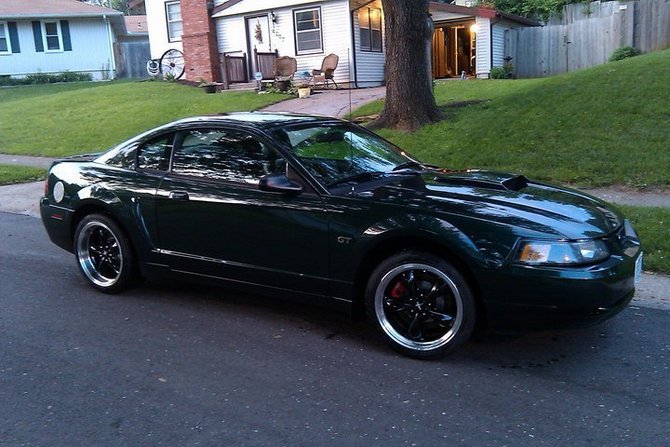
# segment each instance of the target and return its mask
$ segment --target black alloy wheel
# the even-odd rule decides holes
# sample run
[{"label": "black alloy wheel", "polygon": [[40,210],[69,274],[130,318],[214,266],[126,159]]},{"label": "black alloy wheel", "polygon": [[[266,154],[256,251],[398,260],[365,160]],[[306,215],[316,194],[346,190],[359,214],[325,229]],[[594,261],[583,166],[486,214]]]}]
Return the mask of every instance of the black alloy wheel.
[{"label": "black alloy wheel", "polygon": [[371,275],[366,292],[366,303],[369,314],[374,316],[376,324],[392,347],[403,354],[418,358],[433,358],[443,356],[469,339],[474,329],[476,309],[472,292],[468,284],[458,270],[445,260],[428,253],[406,251],[391,257],[380,264]]},{"label": "black alloy wheel", "polygon": [[127,288],[137,277],[135,262],[130,242],[118,225],[111,219],[104,215],[92,214],[82,219],[77,228],[75,235],[74,251],[81,272],[93,287],[104,292],[113,293]]}]

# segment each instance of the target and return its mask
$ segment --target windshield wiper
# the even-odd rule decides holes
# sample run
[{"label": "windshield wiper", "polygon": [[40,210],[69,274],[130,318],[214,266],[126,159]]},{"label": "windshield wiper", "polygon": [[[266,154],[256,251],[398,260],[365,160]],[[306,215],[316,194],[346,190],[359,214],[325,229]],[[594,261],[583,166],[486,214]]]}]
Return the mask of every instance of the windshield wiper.
[{"label": "windshield wiper", "polygon": [[415,161],[409,160],[411,161],[404,162],[394,167],[392,171],[397,171],[405,169],[413,168],[418,167],[423,167],[423,164],[420,163]]},{"label": "windshield wiper", "polygon": [[342,184],[355,182],[359,182],[373,179],[379,176],[385,174],[380,171],[367,171],[365,172],[357,173],[331,182],[327,184],[327,187],[331,187]]}]

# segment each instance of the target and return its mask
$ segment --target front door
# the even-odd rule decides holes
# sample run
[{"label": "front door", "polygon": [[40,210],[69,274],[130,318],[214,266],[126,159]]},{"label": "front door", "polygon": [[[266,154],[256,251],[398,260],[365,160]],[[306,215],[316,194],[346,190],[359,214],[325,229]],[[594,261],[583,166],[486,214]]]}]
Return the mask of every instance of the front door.
[{"label": "front door", "polygon": [[258,52],[270,52],[272,48],[271,36],[269,20],[267,15],[260,16],[246,18],[247,36],[247,40],[249,48],[249,66],[251,70],[251,79],[254,79],[253,74],[260,70],[256,65],[256,61],[254,57],[254,49]]}]

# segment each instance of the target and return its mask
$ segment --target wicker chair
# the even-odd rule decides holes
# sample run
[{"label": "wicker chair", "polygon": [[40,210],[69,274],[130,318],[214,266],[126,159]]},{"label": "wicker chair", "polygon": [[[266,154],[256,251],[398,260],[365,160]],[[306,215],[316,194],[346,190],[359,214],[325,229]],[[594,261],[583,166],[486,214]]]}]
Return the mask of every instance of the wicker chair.
[{"label": "wicker chair", "polygon": [[285,81],[292,80],[294,75],[297,70],[297,63],[296,59],[288,56],[283,56],[275,59],[275,81]]},{"label": "wicker chair", "polygon": [[297,63],[296,59],[288,56],[283,56],[276,59],[274,63],[275,81],[275,86],[281,91],[286,91],[290,86],[292,80],[297,69]]},{"label": "wicker chair", "polygon": [[313,82],[316,87],[316,83],[321,83],[325,88],[329,87],[330,83],[334,84],[335,88],[339,88],[337,84],[333,78],[334,72],[338,65],[339,57],[335,54],[331,53],[324,58],[322,64],[321,68],[312,70]]}]

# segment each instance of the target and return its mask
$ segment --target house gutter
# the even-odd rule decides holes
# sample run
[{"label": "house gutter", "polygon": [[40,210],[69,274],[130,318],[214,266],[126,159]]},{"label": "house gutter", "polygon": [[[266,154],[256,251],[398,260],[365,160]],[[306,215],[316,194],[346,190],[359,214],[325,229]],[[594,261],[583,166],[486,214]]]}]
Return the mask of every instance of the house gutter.
[{"label": "house gutter", "polygon": [[354,12],[358,10],[356,8],[350,12],[350,20],[352,47],[353,83],[355,88],[359,88],[357,78],[357,74],[356,51],[355,41],[354,22]]}]

